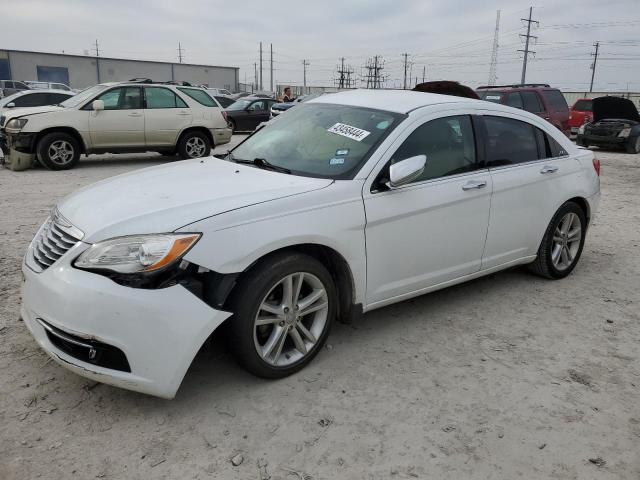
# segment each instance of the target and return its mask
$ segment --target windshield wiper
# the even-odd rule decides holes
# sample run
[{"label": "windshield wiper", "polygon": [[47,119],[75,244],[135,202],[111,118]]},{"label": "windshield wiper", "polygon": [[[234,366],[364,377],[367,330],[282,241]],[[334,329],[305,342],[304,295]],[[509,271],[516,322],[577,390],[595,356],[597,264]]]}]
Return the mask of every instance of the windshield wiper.
[{"label": "windshield wiper", "polygon": [[265,169],[287,174],[291,174],[291,170],[284,167],[279,166],[269,163],[266,159],[262,158],[255,158],[254,160],[236,159],[229,151],[229,158],[233,160],[237,163],[244,164],[250,164],[255,166],[259,168]]}]

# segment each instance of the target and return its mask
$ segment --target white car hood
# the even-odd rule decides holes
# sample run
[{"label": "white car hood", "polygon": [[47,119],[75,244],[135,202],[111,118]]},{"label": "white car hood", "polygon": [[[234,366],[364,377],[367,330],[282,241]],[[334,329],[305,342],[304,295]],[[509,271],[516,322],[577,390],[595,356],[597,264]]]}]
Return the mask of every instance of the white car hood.
[{"label": "white car hood", "polygon": [[327,187],[333,180],[311,178],[284,174],[233,163],[211,157],[173,163],[141,170],[111,178],[83,188],[62,200],[58,205],[58,210],[71,223],[84,232],[83,241],[91,243],[116,236],[174,231],[184,226],[202,219],[248,206]]}]

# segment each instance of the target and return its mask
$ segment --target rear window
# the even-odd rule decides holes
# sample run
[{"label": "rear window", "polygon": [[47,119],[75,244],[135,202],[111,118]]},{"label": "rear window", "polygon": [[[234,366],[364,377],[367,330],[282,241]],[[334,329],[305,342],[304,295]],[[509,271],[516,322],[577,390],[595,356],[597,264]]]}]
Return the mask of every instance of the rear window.
[{"label": "rear window", "polygon": [[576,111],[592,112],[592,101],[590,100],[578,100],[575,104],[573,108]]},{"label": "rear window", "polygon": [[202,105],[209,107],[218,107],[218,105],[204,90],[189,88],[178,88],[178,90],[187,95]]},{"label": "rear window", "polygon": [[479,91],[477,92],[480,98],[484,100],[489,101],[496,103],[501,103],[502,95],[502,94],[498,92],[484,91]]},{"label": "rear window", "polygon": [[546,100],[549,104],[551,111],[558,112],[563,112],[568,110],[568,106],[566,101],[562,93],[558,90],[542,90],[542,93]]}]

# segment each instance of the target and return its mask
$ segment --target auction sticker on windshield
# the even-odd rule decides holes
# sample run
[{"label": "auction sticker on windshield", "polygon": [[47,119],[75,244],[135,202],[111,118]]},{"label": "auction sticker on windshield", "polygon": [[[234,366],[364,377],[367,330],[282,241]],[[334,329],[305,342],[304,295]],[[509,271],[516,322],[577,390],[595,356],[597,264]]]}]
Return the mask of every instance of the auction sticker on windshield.
[{"label": "auction sticker on windshield", "polygon": [[359,142],[368,136],[371,132],[351,126],[346,124],[340,123],[336,123],[326,131],[343,136]]}]

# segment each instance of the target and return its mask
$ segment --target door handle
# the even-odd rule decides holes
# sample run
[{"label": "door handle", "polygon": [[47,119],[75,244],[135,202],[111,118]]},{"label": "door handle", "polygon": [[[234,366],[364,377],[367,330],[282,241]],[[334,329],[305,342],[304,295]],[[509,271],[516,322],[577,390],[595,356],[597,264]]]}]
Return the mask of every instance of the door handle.
[{"label": "door handle", "polygon": [[474,189],[480,189],[486,187],[487,183],[486,181],[470,181],[463,185],[462,186],[462,190],[466,191]]},{"label": "door handle", "polygon": [[543,174],[555,173],[559,168],[558,166],[549,165],[545,165],[541,170],[540,173]]},{"label": "door handle", "polygon": [[138,117],[142,116],[142,113],[134,112],[132,112],[127,115],[133,117]]}]

